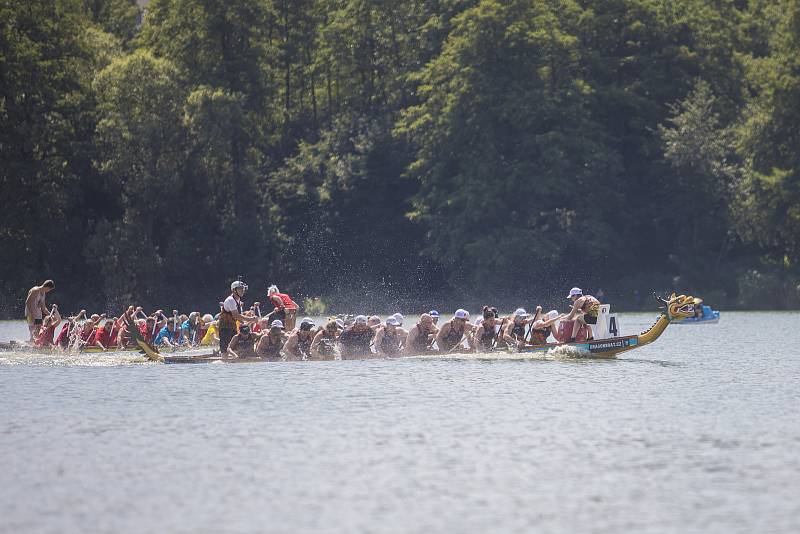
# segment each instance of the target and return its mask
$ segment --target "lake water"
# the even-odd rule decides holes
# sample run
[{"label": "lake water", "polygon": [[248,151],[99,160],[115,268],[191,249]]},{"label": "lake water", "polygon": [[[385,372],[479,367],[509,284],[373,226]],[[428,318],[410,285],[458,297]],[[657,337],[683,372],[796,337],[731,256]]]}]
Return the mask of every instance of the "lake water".
[{"label": "lake water", "polygon": [[[0,353],[0,529],[4,532],[337,532],[478,532],[795,533],[800,531],[800,359],[797,348],[799,313],[724,313],[719,325],[671,326],[656,343],[611,360],[528,360],[505,355],[354,361],[164,366],[121,354],[70,356]],[[645,330],[656,314],[623,315],[623,334]],[[27,337],[23,323],[0,323],[0,340]]]}]

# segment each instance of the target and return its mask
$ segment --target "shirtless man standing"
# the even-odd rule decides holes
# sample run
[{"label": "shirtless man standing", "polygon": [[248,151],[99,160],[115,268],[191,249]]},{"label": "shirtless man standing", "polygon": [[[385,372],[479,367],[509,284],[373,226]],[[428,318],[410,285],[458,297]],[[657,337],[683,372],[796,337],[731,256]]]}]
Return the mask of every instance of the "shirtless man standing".
[{"label": "shirtless man standing", "polygon": [[35,286],[30,289],[27,296],[25,304],[25,314],[29,329],[30,337],[30,341],[34,342],[37,338],[43,322],[43,317],[49,313],[45,300],[47,293],[55,288],[53,280],[47,280],[40,286]]}]

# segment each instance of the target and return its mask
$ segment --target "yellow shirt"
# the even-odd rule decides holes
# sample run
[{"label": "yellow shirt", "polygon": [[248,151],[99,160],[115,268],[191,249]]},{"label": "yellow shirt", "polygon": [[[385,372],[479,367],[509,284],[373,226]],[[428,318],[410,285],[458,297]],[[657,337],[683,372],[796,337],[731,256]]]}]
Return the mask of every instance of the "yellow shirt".
[{"label": "yellow shirt", "polygon": [[217,322],[211,323],[200,344],[204,346],[210,345],[216,342],[214,336],[218,337]]}]

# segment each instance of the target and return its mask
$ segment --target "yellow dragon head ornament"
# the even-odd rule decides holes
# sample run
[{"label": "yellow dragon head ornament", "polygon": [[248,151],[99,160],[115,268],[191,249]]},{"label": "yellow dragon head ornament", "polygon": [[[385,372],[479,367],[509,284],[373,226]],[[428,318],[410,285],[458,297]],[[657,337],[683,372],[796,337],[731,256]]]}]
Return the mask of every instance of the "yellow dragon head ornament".
[{"label": "yellow dragon head ornament", "polygon": [[673,292],[667,300],[657,296],[657,299],[665,305],[666,310],[666,314],[669,320],[678,320],[693,316],[695,305],[703,300],[690,296],[684,295],[677,295]]}]

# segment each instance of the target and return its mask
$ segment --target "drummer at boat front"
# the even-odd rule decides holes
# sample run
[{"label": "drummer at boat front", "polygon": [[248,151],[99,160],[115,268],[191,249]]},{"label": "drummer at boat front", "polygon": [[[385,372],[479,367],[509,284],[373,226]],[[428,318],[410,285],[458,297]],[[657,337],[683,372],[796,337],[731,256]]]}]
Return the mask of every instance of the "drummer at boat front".
[{"label": "drummer at boat front", "polygon": [[[571,300],[573,304],[572,309],[564,320],[574,320],[573,328],[571,337],[567,342],[574,342],[578,332],[582,326],[591,325],[596,325],[600,309],[600,301],[592,295],[583,295],[582,289],[578,287],[573,287],[569,293],[568,300]],[[589,335],[589,340],[593,337]],[[591,326],[589,330],[591,333]]]}]

